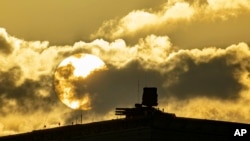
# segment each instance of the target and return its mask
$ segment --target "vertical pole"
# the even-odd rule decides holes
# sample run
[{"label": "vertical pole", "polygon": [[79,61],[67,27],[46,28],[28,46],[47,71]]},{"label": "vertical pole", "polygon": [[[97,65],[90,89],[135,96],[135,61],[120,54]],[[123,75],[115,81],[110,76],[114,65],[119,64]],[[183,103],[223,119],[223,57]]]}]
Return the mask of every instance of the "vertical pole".
[{"label": "vertical pole", "polygon": [[82,123],[82,109],[81,111],[81,125]]},{"label": "vertical pole", "polygon": [[137,96],[138,100],[138,104],[140,102],[139,99],[139,79],[138,81],[138,98]]}]

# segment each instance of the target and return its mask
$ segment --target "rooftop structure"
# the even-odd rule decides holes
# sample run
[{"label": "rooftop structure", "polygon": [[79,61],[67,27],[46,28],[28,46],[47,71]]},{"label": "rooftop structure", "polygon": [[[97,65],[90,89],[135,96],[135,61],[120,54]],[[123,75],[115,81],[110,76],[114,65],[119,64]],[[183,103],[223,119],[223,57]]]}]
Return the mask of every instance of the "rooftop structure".
[{"label": "rooftop structure", "polygon": [[[135,108],[116,108],[115,115],[124,115],[126,118],[91,123],[66,126],[48,129],[38,130],[21,134],[0,137],[0,141],[84,141],[99,141],[101,140],[110,141],[167,141],[193,140],[212,141],[219,141],[249,140],[250,129],[250,124],[237,123],[231,122],[190,118],[176,117],[174,114],[162,112],[153,106],[157,106],[157,88],[144,88],[143,96],[141,104],[135,104]],[[242,131],[244,129],[249,132],[244,134],[244,137],[234,133]]]}]

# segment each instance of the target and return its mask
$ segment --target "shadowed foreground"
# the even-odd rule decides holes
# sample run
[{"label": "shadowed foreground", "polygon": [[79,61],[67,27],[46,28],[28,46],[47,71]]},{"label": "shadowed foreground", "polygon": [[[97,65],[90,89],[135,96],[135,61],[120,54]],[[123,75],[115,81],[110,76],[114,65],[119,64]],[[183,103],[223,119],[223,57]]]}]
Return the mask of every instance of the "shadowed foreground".
[{"label": "shadowed foreground", "polygon": [[[126,119],[121,119],[105,121],[79,125],[74,125],[55,128],[50,129],[38,130],[27,133],[21,134],[2,137],[1,136],[0,141],[82,141],[80,140],[89,141],[97,141],[104,140],[111,141],[111,140],[118,141],[140,141],[163,140],[200,140],[204,141],[219,140],[238,140],[244,137],[234,137],[234,133],[236,129],[241,129],[243,128],[250,132],[250,125],[248,124],[237,123],[218,121],[196,119],[176,117],[171,114],[162,113],[161,115],[146,117],[142,118]],[[249,136],[250,133],[248,133],[243,136]]]},{"label": "shadowed foreground", "polygon": [[[169,113],[165,113],[153,107],[158,105],[157,98],[157,88],[144,88],[142,104],[135,104],[135,108],[116,108],[115,115],[124,115],[126,118],[84,124],[80,124],[40,130],[36,130],[28,133],[0,137],[0,141],[98,141],[102,140],[109,141],[157,141],[162,140],[175,141],[188,140],[215,141],[219,140],[228,141],[250,140],[250,124],[237,123],[231,122],[189,118],[177,117],[173,114]],[[244,134],[242,133],[242,129],[244,129]]]}]

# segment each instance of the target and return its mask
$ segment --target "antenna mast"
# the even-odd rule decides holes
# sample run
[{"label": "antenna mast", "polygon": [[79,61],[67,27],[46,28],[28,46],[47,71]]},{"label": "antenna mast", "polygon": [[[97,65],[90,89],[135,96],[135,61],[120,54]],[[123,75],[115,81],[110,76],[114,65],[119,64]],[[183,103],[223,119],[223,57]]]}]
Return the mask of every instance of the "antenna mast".
[{"label": "antenna mast", "polygon": [[82,109],[81,111],[81,125],[82,123]]},{"label": "antenna mast", "polygon": [[137,83],[138,88],[137,93],[138,91],[138,104],[140,102],[139,99],[139,78],[138,80],[138,85]]}]

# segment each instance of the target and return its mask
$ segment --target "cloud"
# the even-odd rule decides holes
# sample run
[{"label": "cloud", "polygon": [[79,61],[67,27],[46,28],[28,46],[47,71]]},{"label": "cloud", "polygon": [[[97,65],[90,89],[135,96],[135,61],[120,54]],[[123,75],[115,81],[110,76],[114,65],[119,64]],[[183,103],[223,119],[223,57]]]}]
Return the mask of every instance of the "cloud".
[{"label": "cloud", "polygon": [[[250,100],[249,90],[250,52],[248,34],[249,12],[248,1],[241,0],[229,2],[225,0],[215,1],[210,0],[199,2],[194,0],[186,1],[173,0],[166,3],[159,9],[134,10],[122,18],[108,21],[101,26],[97,32],[92,35],[93,41],[88,42],[84,41],[76,42],[72,45],[50,45],[48,41],[28,41],[9,35],[4,28],[0,28],[0,135],[24,132],[43,128],[44,124],[48,127],[57,127],[59,122],[63,125],[79,122],[79,114],[83,114],[84,123],[92,121],[114,118],[113,111],[115,107],[132,107],[134,103],[141,102],[142,87],[147,86],[158,86],[159,106],[164,108],[178,116],[194,117],[242,122],[250,122],[248,105]],[[100,57],[105,63],[108,69],[93,73],[89,78],[76,80],[73,81],[77,94],[87,93],[90,97],[92,110],[88,111],[79,111],[70,109],[59,100],[54,89],[54,74],[60,62],[67,57],[80,53],[88,53]],[[138,80],[139,82],[139,94],[138,91]]]},{"label": "cloud", "polygon": [[[161,11],[153,12],[145,10],[138,10],[130,12],[129,14],[119,20],[111,20],[104,23],[103,26],[98,29],[97,33],[92,35],[93,38],[99,37],[103,37],[107,39],[128,38],[137,38],[137,39],[143,36],[144,35],[148,35],[149,31],[151,34],[158,30],[159,30],[163,29],[158,27],[163,25],[162,24],[162,23],[166,23],[168,19],[184,19],[189,17],[192,16],[193,12],[193,8],[188,5],[190,4],[186,3],[174,3],[176,4],[169,8],[165,7],[164,9],[163,7]],[[108,33],[107,35],[107,31],[111,31]],[[141,35],[136,35],[136,34],[140,34]],[[154,27],[156,28],[158,29],[154,29]]]},{"label": "cloud", "polygon": [[[28,131],[41,128],[43,123],[44,117],[37,115],[37,113],[46,115],[50,110],[50,115],[54,115],[52,111],[58,110],[64,106],[56,100],[56,96],[53,89],[52,85],[53,77],[53,71],[55,67],[54,61],[56,56],[53,51],[49,51],[47,42],[41,42],[37,41],[33,42],[28,42],[14,37],[9,35],[5,30],[1,28],[0,32],[0,36],[1,40],[5,44],[1,44],[0,48],[5,50],[0,51],[1,56],[0,57],[1,66],[0,71],[0,95],[1,99],[0,101],[1,129],[1,135],[11,133],[15,133]],[[30,125],[30,122],[28,120],[32,121],[33,125]],[[59,118],[62,113],[59,113],[58,116]],[[59,108],[54,109],[54,106]],[[28,119],[29,116],[31,119]],[[33,117],[37,116],[37,118]]]},{"label": "cloud", "polygon": [[245,42],[249,43],[249,38],[248,40],[249,32],[248,25],[250,21],[247,17],[249,17],[250,13],[249,1],[243,0],[235,1],[217,0],[219,1],[209,0],[207,2],[195,1],[186,1],[177,0],[166,2],[159,11],[143,10],[136,10],[131,12],[122,18],[107,21],[98,29],[96,33],[92,34],[92,39],[97,38],[103,38],[107,40],[112,40],[121,38],[126,40],[130,44],[134,44],[138,42],[138,39],[143,38],[150,34],[154,34],[158,36],[169,36],[174,44],[182,48],[199,48],[212,46],[223,47],[230,45],[237,42]]},{"label": "cloud", "polygon": [[181,50],[169,55],[172,57],[167,61],[172,63],[167,65],[172,69],[167,73],[170,80],[166,81],[166,85],[169,91],[177,96],[188,96],[188,94],[195,95],[195,93],[203,94],[208,96],[207,94],[219,97],[222,96],[223,99],[237,97],[235,94],[244,89],[247,84],[240,81],[240,75],[244,73],[248,73],[249,69],[248,63],[249,55],[249,47],[243,43],[238,44],[230,46],[225,49],[210,48],[206,48],[201,50],[196,49],[188,50]]},{"label": "cloud", "polygon": [[1,32],[0,38],[1,36],[0,40],[1,52],[5,53],[6,54],[10,53],[11,51],[12,53],[12,49],[10,45],[9,47],[9,41],[7,37],[7,33],[6,33],[5,29],[2,29],[1,27],[0,31],[1,29],[0,34]]}]

